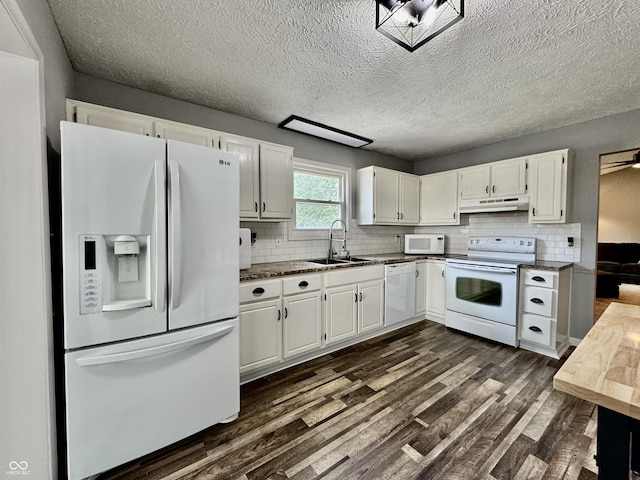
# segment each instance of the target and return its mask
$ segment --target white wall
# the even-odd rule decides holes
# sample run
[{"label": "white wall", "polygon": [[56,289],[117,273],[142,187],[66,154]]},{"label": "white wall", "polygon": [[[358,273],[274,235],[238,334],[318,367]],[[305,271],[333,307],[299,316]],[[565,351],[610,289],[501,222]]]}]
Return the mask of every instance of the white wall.
[{"label": "white wall", "polygon": [[31,478],[52,478],[55,473],[55,419],[51,297],[47,199],[44,160],[44,138],[40,120],[39,74],[37,61],[0,52],[0,102],[4,112],[11,112],[0,117],[1,170],[0,175],[0,224],[2,228],[2,242],[0,250],[0,330],[0,429],[0,472],[7,471],[9,475],[16,470],[30,472]]},{"label": "white wall", "polygon": [[[600,198],[598,228],[598,242],[611,242],[615,243],[628,242],[636,243],[640,242],[640,197],[640,169],[627,168],[600,176]],[[637,142],[640,144],[640,134]]]},{"label": "white wall", "polygon": [[46,163],[45,150],[48,136],[53,147],[59,148],[59,121],[64,117],[64,98],[70,94],[73,83],[72,70],[46,0],[0,0],[0,143],[0,223],[2,230],[0,241],[0,434],[0,475],[5,474],[9,478],[17,473],[35,479],[58,478],[54,383],[53,333]]}]

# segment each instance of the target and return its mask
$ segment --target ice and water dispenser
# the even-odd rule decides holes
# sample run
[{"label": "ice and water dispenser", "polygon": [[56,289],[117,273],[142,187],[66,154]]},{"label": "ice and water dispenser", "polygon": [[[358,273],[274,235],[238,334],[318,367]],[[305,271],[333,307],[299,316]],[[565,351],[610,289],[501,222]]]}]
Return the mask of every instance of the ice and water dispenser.
[{"label": "ice and water dispenser", "polygon": [[150,235],[80,235],[80,314],[87,314],[100,312],[117,311],[151,306],[151,275],[149,245]]}]

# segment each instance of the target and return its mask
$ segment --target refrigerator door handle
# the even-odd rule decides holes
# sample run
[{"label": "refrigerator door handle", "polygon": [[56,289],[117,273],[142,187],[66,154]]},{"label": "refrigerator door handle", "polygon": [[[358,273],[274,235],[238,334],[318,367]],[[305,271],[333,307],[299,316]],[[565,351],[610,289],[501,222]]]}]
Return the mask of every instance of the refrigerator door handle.
[{"label": "refrigerator door handle", "polygon": [[165,308],[166,288],[166,242],[165,238],[166,206],[166,182],[165,163],[164,159],[156,159],[154,166],[154,178],[155,222],[154,228],[155,256],[155,274],[152,303],[157,312],[163,312]]},{"label": "refrigerator door handle", "polygon": [[233,330],[234,326],[230,325],[216,331],[192,338],[175,342],[168,344],[124,352],[80,358],[76,359],[76,363],[81,366],[91,366],[108,364],[134,360],[154,356],[179,350],[190,347],[225,336]]},{"label": "refrigerator door handle", "polygon": [[170,234],[171,238],[170,259],[171,276],[170,289],[170,309],[175,310],[180,306],[182,273],[181,256],[181,207],[180,198],[181,194],[180,187],[180,168],[178,163],[174,161],[169,161],[170,169],[170,183],[171,215]]}]

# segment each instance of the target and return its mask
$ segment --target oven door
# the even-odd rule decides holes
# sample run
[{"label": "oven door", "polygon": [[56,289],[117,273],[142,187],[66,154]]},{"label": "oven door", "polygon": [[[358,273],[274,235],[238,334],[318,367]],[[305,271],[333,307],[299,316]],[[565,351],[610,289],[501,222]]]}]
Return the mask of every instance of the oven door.
[{"label": "oven door", "polygon": [[517,268],[487,266],[472,264],[446,263],[446,286],[445,293],[447,310],[501,323],[515,326],[517,315]]}]

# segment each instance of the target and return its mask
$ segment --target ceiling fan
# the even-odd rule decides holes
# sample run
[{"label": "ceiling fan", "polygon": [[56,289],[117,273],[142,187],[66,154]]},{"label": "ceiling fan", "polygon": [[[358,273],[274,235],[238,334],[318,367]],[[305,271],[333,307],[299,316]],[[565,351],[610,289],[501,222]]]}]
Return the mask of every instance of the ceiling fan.
[{"label": "ceiling fan", "polygon": [[629,167],[636,168],[640,168],[640,150],[636,149],[609,154],[601,156],[601,170],[603,173],[607,173]]}]

